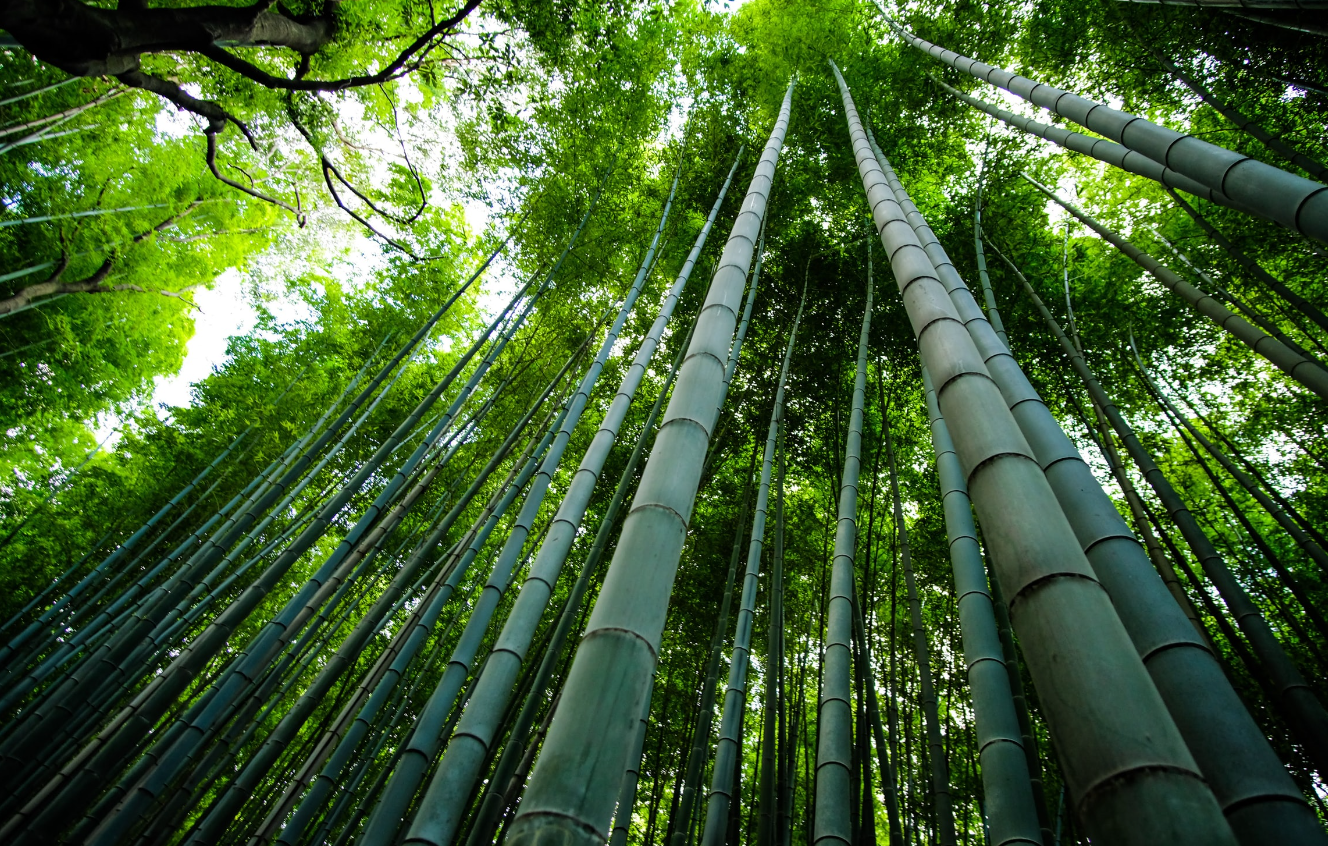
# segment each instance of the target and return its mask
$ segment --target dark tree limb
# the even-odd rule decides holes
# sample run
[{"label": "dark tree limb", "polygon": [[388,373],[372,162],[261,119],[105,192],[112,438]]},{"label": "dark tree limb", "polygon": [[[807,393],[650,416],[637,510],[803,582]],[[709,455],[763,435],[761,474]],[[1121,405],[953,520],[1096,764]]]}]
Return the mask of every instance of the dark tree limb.
[{"label": "dark tree limb", "polygon": [[269,88],[296,91],[335,91],[380,84],[397,78],[417,68],[434,48],[438,46],[441,38],[451,32],[480,5],[481,0],[466,0],[465,4],[451,17],[436,24],[420,36],[391,62],[378,72],[333,80],[310,80],[297,73],[295,80],[275,76],[214,44],[197,51],[209,58],[252,81]]},{"label": "dark tree limb", "polygon": [[244,193],[289,211],[295,215],[298,223],[301,228],[307,223],[307,217],[300,207],[298,189],[296,189],[296,205],[292,206],[283,201],[227,177],[221,173],[216,164],[216,131],[207,131],[206,136],[206,160],[211,173],[221,182]]},{"label": "dark tree limb", "polygon": [[209,5],[180,8],[148,8],[145,3],[122,3],[115,9],[93,7],[79,0],[5,0],[0,3],[0,25],[35,56],[75,76],[115,76],[138,68],[142,53],[165,52],[203,52],[219,43],[289,48],[306,56],[316,52],[336,37],[332,12],[338,4],[329,2],[325,14],[303,21],[272,10],[275,0],[260,0],[244,7]]}]

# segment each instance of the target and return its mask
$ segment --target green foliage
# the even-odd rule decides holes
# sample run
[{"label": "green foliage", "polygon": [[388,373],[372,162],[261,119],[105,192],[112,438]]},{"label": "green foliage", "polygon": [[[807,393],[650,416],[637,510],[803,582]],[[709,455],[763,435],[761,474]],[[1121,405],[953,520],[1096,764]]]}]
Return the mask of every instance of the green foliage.
[{"label": "green foliage", "polygon": [[[253,331],[231,340],[227,362],[195,387],[190,407],[135,415],[118,444],[40,504],[91,448],[89,422],[147,398],[153,378],[177,368],[196,319],[185,300],[146,293],[72,295],[0,320],[0,469],[4,474],[4,533],[35,515],[0,553],[0,614],[8,616],[111,531],[103,551],[120,542],[248,426],[253,430],[189,525],[194,527],[305,432],[367,361],[371,372],[457,288],[510,228],[517,234],[492,271],[447,316],[358,434],[291,509],[313,506],[382,443],[519,285],[547,273],[597,193],[596,211],[552,286],[481,388],[481,400],[511,379],[435,489],[392,539],[407,545],[483,461],[630,283],[676,170],[682,172],[678,197],[653,274],[574,436],[535,531],[546,522],[740,147],[747,146],[718,222],[609,460],[567,570],[579,565],[687,324],[694,316],[789,78],[797,77],[792,118],[768,210],[764,266],[752,323],[698,495],[661,652],[631,843],[660,843],[668,825],[753,451],[763,444],[778,365],[803,285],[809,295],[789,380],[786,563],[788,708],[797,713],[793,844],[807,844],[824,608],[857,336],[870,259],[876,288],[859,522],[858,581],[876,665],[873,683],[899,713],[896,760],[906,827],[926,833],[931,815],[921,712],[881,438],[887,418],[897,445],[905,514],[924,607],[960,828],[976,842],[984,805],[944,526],[914,336],[869,219],[827,58],[841,66],[865,119],[961,274],[977,290],[972,213],[981,188],[986,236],[1020,266],[1060,320],[1071,304],[1086,356],[1119,406],[1218,540],[1322,696],[1328,673],[1312,623],[1155,405],[1138,376],[1129,338],[1188,414],[1226,435],[1315,526],[1328,519],[1328,443],[1319,402],[1164,289],[1104,241],[1066,219],[1018,177],[1023,170],[1060,191],[1180,273],[1159,232],[1212,278],[1323,360],[1328,338],[1249,276],[1155,185],[997,126],[936,88],[931,73],[995,103],[997,95],[899,42],[871,2],[751,0],[733,14],[693,1],[636,4],[505,0],[488,7],[472,33],[401,81],[336,97],[261,90],[193,56],[150,59],[253,124],[262,152],[225,143],[222,156],[286,198],[300,185],[311,228],[299,231],[285,213],[215,182],[200,156],[201,139],[158,130],[169,116],[142,94],[98,105],[94,127],[0,156],[5,218],[156,203],[158,208],[0,229],[3,269],[71,256],[68,279],[88,274],[119,246],[112,279],[176,293],[238,267],[253,286],[300,301],[308,316],[283,322],[267,309]],[[1328,121],[1328,101],[1268,77],[1328,78],[1324,44],[1202,9],[1044,0],[1023,8],[953,0],[890,10],[923,38],[1100,99],[1281,165],[1159,71],[1138,41],[1145,38],[1267,127],[1312,152]],[[1015,357],[1113,496],[1084,393],[1011,272],[990,252],[987,260]],[[380,0],[342,5],[336,41],[311,59],[310,74],[328,78],[381,64],[429,20],[426,3]],[[1288,231],[1228,209],[1198,202],[1201,213],[1264,267],[1317,306],[1328,307],[1328,255]],[[1255,714],[1303,786],[1323,785],[1236,649],[1204,611],[1209,632]],[[230,642],[240,645],[322,561],[386,479],[375,478]],[[753,797],[762,700],[768,691],[763,614],[770,586],[763,575],[746,712],[742,793]],[[382,230],[374,248],[356,256],[343,247],[364,230],[333,215],[317,156],[325,156],[381,207],[348,201]],[[1317,602],[1328,596],[1325,575],[1239,490],[1241,509]],[[80,81],[3,112],[9,124],[84,102],[103,84]],[[1059,795],[1061,777],[1032,693],[1049,797]],[[424,702],[444,659],[430,659],[405,697],[410,714]],[[40,72],[18,55],[7,56],[0,85]],[[472,233],[462,203],[487,207],[495,226]],[[387,557],[361,587],[373,597],[399,559]],[[428,647],[445,656],[458,631],[440,624]],[[301,732],[299,749],[340,704],[329,701]],[[201,199],[167,231],[126,244]],[[356,679],[387,643],[383,635],[357,660]],[[274,52],[256,48],[245,56],[278,73]],[[464,597],[484,581],[479,564],[457,592]],[[192,815],[216,797],[216,784],[200,791]],[[550,607],[558,609],[572,578],[563,576]],[[237,755],[251,755],[266,733],[258,730]],[[388,732],[391,750],[408,731],[399,724]],[[10,293],[37,276],[3,282]],[[262,819],[261,795],[245,811]]]}]

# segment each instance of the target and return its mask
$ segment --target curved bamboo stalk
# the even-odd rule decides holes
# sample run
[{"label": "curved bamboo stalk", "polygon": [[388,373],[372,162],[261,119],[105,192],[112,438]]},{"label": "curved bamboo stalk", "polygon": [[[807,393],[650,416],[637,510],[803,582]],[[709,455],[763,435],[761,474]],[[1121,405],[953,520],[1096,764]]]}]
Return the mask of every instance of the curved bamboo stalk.
[{"label": "curved bamboo stalk", "polygon": [[615,800],[650,679],[706,450],[716,420],[726,359],[730,351],[740,302],[790,110],[791,85],[721,259],[694,336],[595,607],[570,670],[559,707],[561,718],[553,721],[521,805],[507,836],[512,846],[525,846],[545,837],[565,838],[567,843],[602,844],[612,820]]},{"label": "curved bamboo stalk", "polygon": [[[95,667],[97,662],[109,668],[111,677],[120,675],[122,658],[161,620],[156,610],[164,608],[170,592],[180,585],[187,584],[186,593],[192,588],[196,575],[211,566],[227,567],[229,562],[221,560],[235,543],[250,534],[251,528],[258,515],[272,506],[283,493],[288,493],[309,467],[313,460],[356,414],[364,402],[377,391],[384,381],[418,345],[470,285],[479,278],[510,240],[510,234],[480,267],[421,327],[367,385],[309,447],[300,452],[307,441],[298,442],[285,464],[280,467],[280,478],[257,486],[243,507],[226,519],[165,585],[159,586],[140,604],[139,623],[118,629],[114,638],[85,660],[86,666]],[[86,681],[81,686],[77,678],[45,695],[44,710],[37,713],[54,712],[64,701],[73,701],[86,692]],[[318,466],[326,464],[332,453],[342,448],[353,432],[385,394],[385,390],[378,393],[369,409],[358,417],[350,432],[346,432]],[[445,381],[449,381],[498,324],[497,319],[481,337]],[[99,620],[106,621],[134,595],[132,591],[118,598]],[[333,409],[329,409],[306,437],[310,439]],[[86,673],[83,678],[95,681],[106,674]],[[178,550],[186,549],[187,540]],[[511,310],[516,298],[506,308]],[[50,734],[43,741],[50,744]]]},{"label": "curved bamboo stalk", "polygon": [[1201,412],[1197,407],[1182,395],[1183,400],[1191,411],[1204,425],[1207,430],[1225,443],[1229,452],[1237,458],[1248,472],[1273,499],[1284,513],[1288,514],[1321,549],[1328,549],[1328,539],[1289,501],[1281,494],[1277,488],[1254,463],[1242,453],[1238,445]]},{"label": "curved bamboo stalk", "polygon": [[[363,617],[323,666],[318,675],[223,793],[213,804],[192,839],[207,841],[226,827],[239,806],[263,778],[328,693],[332,685],[352,665],[371,636],[382,629],[398,611],[400,602],[411,595],[404,590],[429,563],[429,555],[437,544],[426,541],[418,545]],[[513,465],[508,482],[520,467],[525,467],[479,531],[460,559],[441,569],[430,589],[434,595],[419,604],[415,616],[423,613],[435,620],[507,507],[535,471],[530,459],[524,456]],[[508,454],[538,411],[574,366],[595,336],[593,330],[519,421],[461,497],[429,535],[438,536],[448,530]],[[363,706],[371,713],[383,705],[392,685],[378,685],[379,679],[390,673],[398,679],[431,626],[431,622],[412,635],[413,626],[405,625],[398,631],[398,641],[404,643],[396,662],[391,659],[399,647],[390,647],[380,657],[366,684],[378,699]],[[568,408],[562,403],[562,414],[542,439],[531,439],[527,452],[540,440],[540,454],[546,449]],[[327,747],[335,738],[326,731],[322,736],[323,755],[354,751],[350,740],[333,750]],[[287,784],[288,802],[292,802],[311,774]],[[360,700],[369,699],[369,689],[358,690]],[[354,701],[344,710],[354,712]],[[363,715],[357,719],[361,725],[367,719]]]},{"label": "curved bamboo stalk", "polygon": [[1324,364],[1281,330],[1278,326],[1251,304],[1224,287],[1193,262],[1154,227],[1151,234],[1159,241],[1196,277],[1211,290],[1238,309],[1262,330],[1285,345],[1294,352],[1322,369]]},{"label": "curved bamboo stalk", "polygon": [[1086,99],[1060,89],[1022,77],[942,48],[911,34],[887,16],[886,21],[908,44],[975,78],[1001,88],[1098,133],[1224,195],[1243,208],[1320,242],[1328,242],[1328,186],[1287,172],[1244,155]]},{"label": "curved bamboo stalk", "polygon": [[[1095,402],[1099,405],[1140,470],[1192,548],[1200,562],[1250,642],[1263,667],[1273,678],[1275,696],[1318,766],[1322,766],[1328,738],[1328,715],[1274,636],[1265,619],[1227,567],[1182,500],[1145,449],[1026,279],[1023,286],[1065,351]],[[1227,709],[1210,716],[1207,722],[1196,724],[1193,717],[1181,721],[1191,736],[1213,732],[1215,725],[1231,726],[1221,733],[1232,741],[1250,738],[1242,743],[1241,767],[1228,767],[1244,784],[1245,796],[1226,797],[1232,823],[1244,842],[1254,842],[1270,830],[1289,833],[1305,842],[1324,843],[1325,833],[1315,820],[1311,826],[1304,813],[1314,816],[1284,771],[1259,731],[1256,740],[1242,723],[1252,722],[1244,710]],[[1233,792],[1215,763],[1205,771],[1224,794]],[[1258,815],[1279,821],[1275,828],[1249,818]],[[1261,800],[1242,809],[1239,799],[1258,796]],[[1214,685],[1204,686],[1210,692],[1222,689]]]},{"label": "curved bamboo stalk", "polygon": [[1175,406],[1148,374],[1131,337],[1131,345],[1141,372],[1150,391],[1180,424],[1259,504],[1293,539],[1306,556],[1326,572],[1328,572],[1328,554],[1313,540],[1268,496],[1252,478],[1232,462],[1220,448],[1200,432]]},{"label": "curved bamboo stalk", "polygon": [[1122,237],[1030,177],[1021,173],[1024,179],[1106,240],[1199,312],[1292,378],[1322,398],[1328,399],[1328,371],[1297,354],[1285,345],[1232,312],[1211,296],[1191,284]]},{"label": "curved bamboo stalk", "polygon": [[837,73],[855,157],[876,227],[888,254],[925,361],[936,380],[939,406],[946,417],[980,522],[989,527],[988,545],[1035,683],[1045,692],[1041,702],[1063,758],[1066,783],[1092,838],[1104,843],[1235,843],[1233,837],[1101,585],[1097,581],[1074,532],[937,273],[889,187],[864,132],[846,84]]},{"label": "curved bamboo stalk", "polygon": [[[855,574],[854,566],[857,538],[857,506],[868,348],[874,287],[869,277],[860,333],[844,460],[840,484],[823,661],[824,671],[819,692],[816,797],[813,844],[841,843],[850,846],[855,842],[850,824],[850,772],[853,765],[850,669],[854,660],[851,647]],[[941,844],[953,843],[953,835],[947,840],[942,825]],[[949,807],[941,804],[942,817]]]}]

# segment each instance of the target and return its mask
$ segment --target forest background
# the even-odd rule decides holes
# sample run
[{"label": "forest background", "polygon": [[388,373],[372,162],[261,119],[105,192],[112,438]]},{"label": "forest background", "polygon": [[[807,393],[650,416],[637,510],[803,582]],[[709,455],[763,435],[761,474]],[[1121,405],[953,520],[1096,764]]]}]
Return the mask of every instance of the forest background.
[{"label": "forest background", "polygon": [[[590,403],[604,409],[735,158],[745,185],[791,77],[798,87],[766,225],[762,288],[706,470],[666,627],[631,842],[657,843],[669,836],[733,536],[764,438],[784,348],[805,285],[806,303],[786,389],[785,698],[814,736],[826,589],[859,326],[870,262],[875,262],[858,573],[865,626],[898,710],[900,802],[917,837],[937,827],[896,529],[892,522],[883,419],[889,418],[963,843],[982,837],[982,797],[944,524],[915,339],[874,239],[827,58],[841,66],[865,120],[964,277],[975,281],[974,206],[992,242],[1017,262],[1061,322],[1073,328],[1102,383],[1230,560],[1321,697],[1327,694],[1326,574],[1182,438],[1146,386],[1133,350],[1185,414],[1239,452],[1313,525],[1328,517],[1328,438],[1321,402],[1213,325],[1018,176],[1025,171],[1202,286],[1246,302],[1313,356],[1328,355],[1328,334],[1253,278],[1155,183],[1017,132],[954,98],[937,79],[1028,117],[1040,110],[965,77],[902,42],[873,2],[623,2],[503,0],[472,6],[401,74],[338,90],[281,90],[189,49],[144,55],[141,72],[169,81],[170,91],[97,74],[74,76],[14,44],[0,50],[0,619],[10,619],[68,569],[124,539],[242,434],[245,440],[198,502],[223,504],[312,424],[363,368],[414,332],[510,234],[511,245],[447,313],[360,430],[284,518],[292,524],[373,452],[520,286],[552,265],[592,204],[577,247],[494,373],[504,384],[474,441],[493,448],[631,282],[677,173],[678,191],[651,277]],[[1328,117],[1328,40],[1311,18],[1292,12],[1251,16],[1112,0],[1001,2],[886,3],[884,11],[928,40],[1268,160],[1268,150],[1197,97],[1152,54],[1167,58],[1278,136],[1322,161]],[[1124,499],[1097,446],[1102,434],[1060,347],[1006,265],[990,256],[992,284],[1015,356],[1128,519]],[[340,3],[336,37],[302,71],[321,79],[370,74],[450,11],[412,0]],[[1328,308],[1328,253],[1294,232],[1211,203],[1191,200],[1234,244],[1317,308]],[[212,285],[241,290],[258,316],[181,406],[150,407],[159,380],[178,371],[205,313],[193,298]],[[1324,781],[1241,661],[1208,584],[1184,583],[1244,698],[1319,815],[1328,816]],[[710,281],[698,271],[647,379],[652,399]],[[350,527],[335,522],[263,607],[275,610]],[[758,621],[748,720],[759,726],[767,657],[764,619]],[[1038,723],[1052,813],[1071,831],[1046,730]],[[244,55],[269,73],[288,73],[289,57],[261,47]],[[809,777],[795,789],[794,830],[810,819]],[[711,270],[724,241],[713,237],[697,266]],[[634,405],[624,431],[641,429],[649,401]],[[731,190],[718,219],[731,221],[743,195]],[[594,432],[582,425],[567,453],[578,456]],[[603,476],[615,480],[627,457],[620,445]],[[754,768],[759,730],[750,729],[743,749]],[[602,485],[590,508],[600,515],[612,492]],[[188,105],[197,100],[221,105],[223,118]],[[552,485],[563,490],[575,470],[568,461]]]}]

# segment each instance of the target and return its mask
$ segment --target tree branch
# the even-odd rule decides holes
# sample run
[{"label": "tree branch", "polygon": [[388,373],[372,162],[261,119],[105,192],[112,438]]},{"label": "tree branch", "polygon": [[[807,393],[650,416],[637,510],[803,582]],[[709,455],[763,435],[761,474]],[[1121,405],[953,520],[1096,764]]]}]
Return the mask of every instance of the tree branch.
[{"label": "tree branch", "polygon": [[308,80],[299,75],[293,80],[275,76],[214,44],[203,46],[198,52],[237,73],[268,88],[296,91],[337,91],[378,84],[395,79],[418,66],[437,45],[436,40],[449,33],[480,5],[481,0],[466,0],[465,4],[451,17],[434,25],[418,38],[383,69],[375,73],[333,80]]},{"label": "tree branch", "polygon": [[297,206],[292,206],[280,200],[244,185],[223,175],[218,168],[216,162],[216,131],[207,131],[206,136],[206,161],[211,172],[219,181],[244,193],[277,206],[293,213],[296,217],[299,226],[303,228],[307,221],[307,217],[299,207],[298,190],[296,194]]}]

